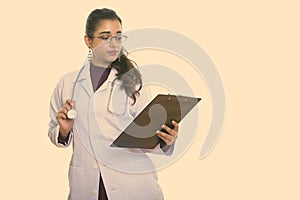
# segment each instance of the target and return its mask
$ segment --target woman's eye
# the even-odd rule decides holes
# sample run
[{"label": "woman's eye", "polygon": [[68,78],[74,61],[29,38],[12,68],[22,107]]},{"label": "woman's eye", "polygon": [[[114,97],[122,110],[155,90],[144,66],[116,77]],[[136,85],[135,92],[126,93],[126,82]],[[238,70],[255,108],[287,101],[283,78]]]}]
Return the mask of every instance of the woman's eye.
[{"label": "woman's eye", "polygon": [[119,41],[121,41],[122,40],[122,36],[116,36],[116,40]]},{"label": "woman's eye", "polygon": [[110,37],[111,36],[103,36],[100,38],[104,41],[108,40]]}]

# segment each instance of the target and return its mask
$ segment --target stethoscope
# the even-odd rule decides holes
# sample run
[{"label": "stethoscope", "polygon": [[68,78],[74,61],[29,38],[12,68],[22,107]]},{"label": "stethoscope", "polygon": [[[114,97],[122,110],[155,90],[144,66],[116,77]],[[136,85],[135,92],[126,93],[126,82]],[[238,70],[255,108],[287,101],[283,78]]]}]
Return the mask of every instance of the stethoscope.
[{"label": "stethoscope", "polygon": [[[112,81],[111,85],[109,97],[107,105],[107,111],[111,114],[115,116],[120,116],[125,114],[127,109],[128,100],[128,96],[126,95],[125,101],[125,105],[123,110],[119,112],[115,112],[110,108],[110,104],[112,101],[112,94],[115,86],[115,82],[119,79],[117,77]],[[89,67],[90,66],[89,64],[87,65],[82,67],[77,74],[72,90],[72,94],[71,99],[74,103],[76,94],[77,88],[78,81],[82,72],[85,67]],[[70,119],[76,119],[78,115],[78,113],[76,109],[75,109],[73,105],[70,110],[67,113],[67,117]]]},{"label": "stethoscope", "polygon": [[[77,83],[82,72],[85,67],[83,66],[79,71],[76,77],[75,81],[73,85],[72,91],[72,95],[71,99],[74,103],[75,99],[75,92],[77,84]],[[67,116],[69,119],[73,119],[77,118],[78,114],[77,110],[76,110],[73,105],[70,110],[67,112]]]}]

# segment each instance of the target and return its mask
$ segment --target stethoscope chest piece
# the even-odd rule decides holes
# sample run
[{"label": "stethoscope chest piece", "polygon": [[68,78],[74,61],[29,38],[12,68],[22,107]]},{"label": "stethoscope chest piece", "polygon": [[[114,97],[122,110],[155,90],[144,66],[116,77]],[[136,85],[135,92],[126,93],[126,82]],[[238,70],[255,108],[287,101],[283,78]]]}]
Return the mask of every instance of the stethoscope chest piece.
[{"label": "stethoscope chest piece", "polygon": [[77,118],[78,113],[77,112],[75,109],[72,109],[68,111],[67,116],[69,119],[73,119]]}]

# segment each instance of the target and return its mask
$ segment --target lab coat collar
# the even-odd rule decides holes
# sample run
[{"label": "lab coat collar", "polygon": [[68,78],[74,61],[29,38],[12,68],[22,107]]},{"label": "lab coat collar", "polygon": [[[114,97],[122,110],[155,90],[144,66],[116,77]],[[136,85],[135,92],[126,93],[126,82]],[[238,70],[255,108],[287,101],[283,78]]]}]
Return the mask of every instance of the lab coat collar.
[{"label": "lab coat collar", "polygon": [[[92,84],[90,74],[90,66],[89,62],[86,62],[81,70],[79,70],[74,80],[72,81],[76,84],[79,84],[77,83],[81,82],[81,84],[89,96],[92,96],[94,93],[92,86]],[[117,70],[114,68],[112,68],[110,73],[107,79],[103,84],[96,92],[99,92],[103,90],[108,88],[109,84],[116,78]]]},{"label": "lab coat collar", "polygon": [[110,73],[106,81],[100,86],[96,92],[97,93],[104,90],[108,88],[109,86],[113,81],[115,79],[118,72],[117,71],[115,68],[112,68]]}]

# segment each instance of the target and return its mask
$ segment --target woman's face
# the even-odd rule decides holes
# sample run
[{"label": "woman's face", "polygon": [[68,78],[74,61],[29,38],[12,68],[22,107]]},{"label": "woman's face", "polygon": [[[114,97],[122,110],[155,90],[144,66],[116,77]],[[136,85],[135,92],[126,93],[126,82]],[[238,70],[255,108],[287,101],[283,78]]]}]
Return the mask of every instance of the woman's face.
[{"label": "woman's face", "polygon": [[116,41],[115,37],[111,40],[107,39],[111,36],[114,36],[122,33],[122,27],[119,21],[117,20],[101,20],[99,25],[97,29],[94,33],[94,38],[91,39],[86,36],[85,37],[85,41],[88,46],[93,52],[93,56],[92,63],[97,66],[107,67],[109,65],[114,61],[115,61],[120,53],[122,46],[122,44]]}]

